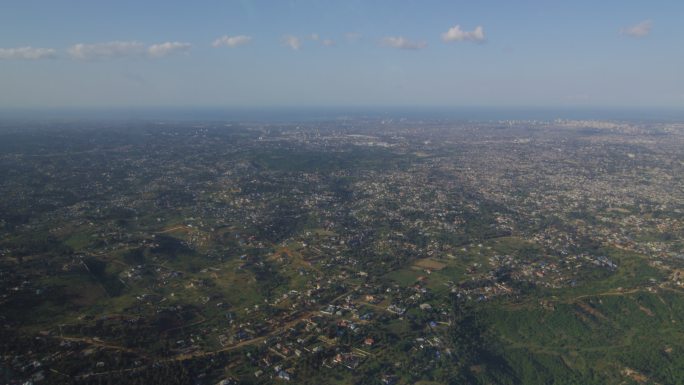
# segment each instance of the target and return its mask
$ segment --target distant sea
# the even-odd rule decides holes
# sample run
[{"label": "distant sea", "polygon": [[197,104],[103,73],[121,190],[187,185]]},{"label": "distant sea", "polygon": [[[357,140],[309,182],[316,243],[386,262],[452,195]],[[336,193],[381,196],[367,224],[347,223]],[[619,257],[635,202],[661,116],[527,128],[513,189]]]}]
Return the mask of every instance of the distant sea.
[{"label": "distant sea", "polygon": [[665,121],[684,121],[684,109],[632,108],[551,108],[477,107],[313,107],[309,108],[291,107],[263,108],[211,108],[165,107],[163,108],[94,108],[80,109],[72,108],[50,109],[0,109],[0,120],[98,120],[191,121],[243,121],[266,122],[328,121],[354,118],[381,119],[476,121],[523,120],[541,120],[546,121],[558,119],[579,120]]}]

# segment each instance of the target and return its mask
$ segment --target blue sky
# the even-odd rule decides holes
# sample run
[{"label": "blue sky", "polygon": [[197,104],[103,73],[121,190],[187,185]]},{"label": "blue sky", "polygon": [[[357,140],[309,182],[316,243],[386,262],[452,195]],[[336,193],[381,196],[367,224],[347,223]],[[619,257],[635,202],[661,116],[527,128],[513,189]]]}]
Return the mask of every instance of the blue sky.
[{"label": "blue sky", "polygon": [[684,1],[676,1],[380,1],[146,1],[4,0],[0,5],[0,107],[152,107],[163,106],[208,107],[273,106],[364,106],[651,107],[684,108]]}]

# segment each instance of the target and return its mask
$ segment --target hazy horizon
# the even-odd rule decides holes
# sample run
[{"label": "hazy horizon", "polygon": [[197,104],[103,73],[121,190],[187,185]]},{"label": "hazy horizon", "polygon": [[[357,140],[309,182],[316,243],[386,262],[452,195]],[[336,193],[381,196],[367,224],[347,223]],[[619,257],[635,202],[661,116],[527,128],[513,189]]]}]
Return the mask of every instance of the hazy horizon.
[{"label": "hazy horizon", "polygon": [[377,119],[441,120],[462,121],[536,120],[548,121],[557,119],[574,120],[670,121],[684,120],[684,109],[664,108],[644,108],[626,107],[622,108],[576,107],[521,107],[475,106],[452,107],[444,106],[277,106],[227,107],[170,107],[57,108],[38,108],[0,109],[0,121],[15,120],[31,120],[48,121],[52,119],[78,120],[185,121],[217,121],[236,122],[241,121],[270,122],[319,121],[362,118]]}]

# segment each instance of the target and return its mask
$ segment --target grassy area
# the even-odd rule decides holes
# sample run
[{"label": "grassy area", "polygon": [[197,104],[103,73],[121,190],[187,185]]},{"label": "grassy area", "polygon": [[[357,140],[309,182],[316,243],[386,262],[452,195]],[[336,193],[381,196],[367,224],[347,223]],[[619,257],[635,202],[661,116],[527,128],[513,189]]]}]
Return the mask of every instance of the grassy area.
[{"label": "grassy area", "polygon": [[617,270],[613,273],[597,270],[586,274],[577,287],[552,290],[548,293],[556,297],[567,300],[571,300],[579,296],[633,289],[634,288],[643,287],[651,284],[651,278],[660,283],[665,278],[665,274],[661,271],[649,265],[646,258],[638,254],[613,248],[607,248],[603,250],[608,258],[615,262],[618,266]]},{"label": "grassy area", "polygon": [[499,254],[507,254],[514,255],[518,254],[522,252],[531,252],[529,251],[539,252],[539,248],[534,244],[530,242],[520,238],[516,237],[502,237],[488,242],[488,246],[491,246],[493,251]]},{"label": "grassy area", "polygon": [[[492,305],[487,308],[487,317],[490,329],[501,342],[506,359],[525,384],[565,383],[623,383],[626,374],[632,370],[646,378],[648,383],[681,383],[684,370],[684,349],[679,348],[684,344],[684,332],[679,325],[684,321],[684,296],[678,293],[662,291],[657,293],[639,292],[631,294],[587,297],[568,303],[558,303],[553,310],[531,305],[519,307]],[[662,365],[663,360],[672,362],[672,366]]]},{"label": "grassy area", "polygon": [[416,282],[417,278],[421,275],[421,272],[414,270],[410,268],[406,268],[404,269],[396,270],[388,273],[385,277],[401,286],[407,286],[412,284]]},{"label": "grassy area", "polygon": [[93,239],[90,233],[83,231],[76,232],[65,240],[63,243],[70,247],[74,250],[81,250],[87,247],[91,243]]}]

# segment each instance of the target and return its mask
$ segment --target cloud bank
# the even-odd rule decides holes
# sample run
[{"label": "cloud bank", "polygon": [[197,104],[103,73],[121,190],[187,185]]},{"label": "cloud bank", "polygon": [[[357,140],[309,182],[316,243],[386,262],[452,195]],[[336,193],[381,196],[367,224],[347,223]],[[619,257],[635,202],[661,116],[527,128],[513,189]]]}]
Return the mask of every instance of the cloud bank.
[{"label": "cloud bank", "polygon": [[154,44],[147,47],[142,42],[132,41],[114,41],[105,43],[86,44],[80,43],[72,46],[68,49],[68,53],[72,58],[82,60],[91,60],[108,59],[128,57],[145,57],[160,58],[175,53],[186,52],[191,48],[191,44],[179,42],[167,42],[158,44]]},{"label": "cloud bank", "polygon": [[427,47],[427,43],[423,41],[412,41],[401,36],[390,36],[382,38],[381,42],[382,45],[390,47],[399,49],[414,50],[418,50]]},{"label": "cloud bank", "polygon": [[345,37],[348,42],[353,43],[358,41],[363,37],[361,33],[355,32],[349,32],[345,34]]},{"label": "cloud bank", "polygon": [[51,59],[56,58],[56,50],[49,48],[34,48],[30,46],[24,46],[26,47],[10,48],[0,48],[0,60],[30,60]]},{"label": "cloud bank", "polygon": [[157,58],[167,56],[171,54],[177,53],[181,53],[189,51],[192,45],[188,43],[176,42],[166,42],[159,44],[155,44],[148,47],[147,52],[149,56]]},{"label": "cloud bank", "polygon": [[291,35],[284,35],[281,40],[283,45],[292,49],[293,50],[298,50],[301,48],[302,42],[301,44],[301,39],[295,36]]},{"label": "cloud bank", "polygon": [[308,37],[309,40],[316,42],[325,47],[331,47],[336,46],[336,41],[332,39],[328,38],[324,38],[320,35],[317,33],[311,33]]},{"label": "cloud bank", "polygon": [[74,58],[84,60],[101,59],[122,57],[129,56],[142,55],[145,50],[144,44],[136,41],[113,41],[104,43],[86,44],[80,43],[72,46],[68,49],[68,53]]},{"label": "cloud bank", "polygon": [[640,38],[648,36],[650,34],[652,27],[652,20],[645,20],[637,24],[626,28],[621,29],[621,34],[624,35],[635,38]]},{"label": "cloud bank", "polygon": [[460,25],[456,25],[440,36],[444,42],[453,42],[468,41],[477,43],[481,43],[486,40],[482,26],[477,26],[474,30],[470,31],[463,31]]},{"label": "cloud bank", "polygon": [[212,46],[217,48],[220,47],[235,47],[247,44],[251,42],[252,38],[251,36],[241,35],[233,36],[225,35],[220,37],[213,41]]}]

